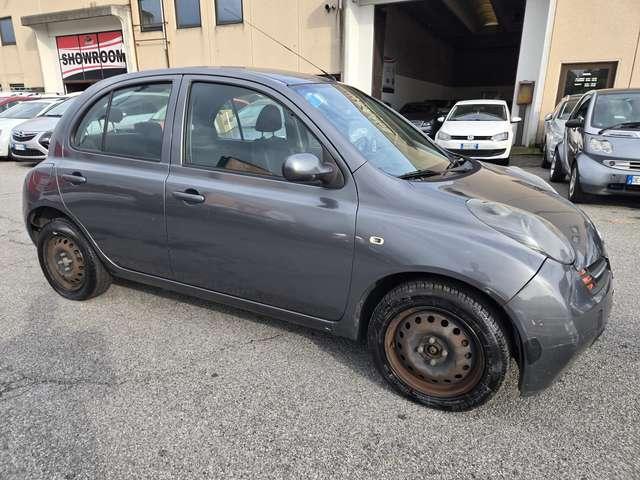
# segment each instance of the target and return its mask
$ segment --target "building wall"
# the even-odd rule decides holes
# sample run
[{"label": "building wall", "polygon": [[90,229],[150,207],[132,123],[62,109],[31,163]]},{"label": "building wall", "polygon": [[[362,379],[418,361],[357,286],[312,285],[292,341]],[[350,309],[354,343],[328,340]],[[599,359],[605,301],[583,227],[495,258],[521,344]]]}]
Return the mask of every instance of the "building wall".
[{"label": "building wall", "polygon": [[640,29],[640,0],[608,0],[604,2],[600,0],[557,0],[552,35],[541,109],[538,121],[537,138],[540,140],[542,119],[546,113],[552,111],[555,105],[562,63],[598,62],[617,61],[618,65],[614,86],[619,88],[640,87],[640,58],[638,41]]},{"label": "building wall", "polygon": [[[163,0],[167,31],[169,66],[174,67],[194,65],[242,66],[276,68],[311,73],[322,73],[312,63],[331,73],[341,73],[340,13],[336,10],[326,11],[324,7],[327,2],[320,0],[243,0],[243,12],[245,21],[241,24],[221,25],[216,27],[215,0],[200,0],[201,27],[177,29],[174,0]],[[162,68],[167,66],[167,57],[162,32],[142,32],[139,27],[138,1],[132,0],[131,4],[139,66],[141,70],[151,68]],[[307,62],[269,37],[276,39],[311,62]]]}]

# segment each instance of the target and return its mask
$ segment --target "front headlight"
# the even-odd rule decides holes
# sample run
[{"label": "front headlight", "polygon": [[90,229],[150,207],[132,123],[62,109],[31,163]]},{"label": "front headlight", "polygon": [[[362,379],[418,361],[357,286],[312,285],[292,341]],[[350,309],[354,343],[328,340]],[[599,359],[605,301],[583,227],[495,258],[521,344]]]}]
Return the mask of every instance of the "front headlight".
[{"label": "front headlight", "polygon": [[591,138],[589,141],[589,147],[592,152],[597,153],[611,154],[613,152],[613,148],[610,142],[606,140],[602,140],[595,138]]},{"label": "front headlight", "polygon": [[441,130],[438,133],[438,138],[446,141],[451,140],[451,135]]},{"label": "front headlight", "polygon": [[552,258],[564,264],[572,264],[575,259],[575,252],[566,237],[551,223],[543,218],[524,210],[501,203],[477,199],[470,199],[467,203],[468,208],[474,216],[487,225],[534,250]]},{"label": "front headlight", "polygon": [[491,137],[493,141],[504,141],[508,139],[508,132],[502,132],[497,134],[496,134]]}]

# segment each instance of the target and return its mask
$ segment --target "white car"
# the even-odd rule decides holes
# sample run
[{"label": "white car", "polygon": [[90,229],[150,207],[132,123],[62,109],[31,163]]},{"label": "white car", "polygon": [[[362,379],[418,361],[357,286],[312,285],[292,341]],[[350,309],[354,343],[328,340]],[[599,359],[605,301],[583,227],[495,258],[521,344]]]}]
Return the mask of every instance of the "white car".
[{"label": "white car", "polygon": [[0,113],[0,158],[4,158],[8,156],[12,129],[16,126],[39,115],[50,107],[50,105],[62,101],[62,98],[43,98],[41,99],[22,102]]},{"label": "white car", "polygon": [[445,118],[441,117],[437,120],[443,122],[442,126],[436,136],[436,143],[442,147],[454,153],[463,155],[473,158],[508,165],[513,139],[512,123],[521,121],[519,117],[510,118],[509,110],[505,101],[499,100],[467,100],[457,102]]}]

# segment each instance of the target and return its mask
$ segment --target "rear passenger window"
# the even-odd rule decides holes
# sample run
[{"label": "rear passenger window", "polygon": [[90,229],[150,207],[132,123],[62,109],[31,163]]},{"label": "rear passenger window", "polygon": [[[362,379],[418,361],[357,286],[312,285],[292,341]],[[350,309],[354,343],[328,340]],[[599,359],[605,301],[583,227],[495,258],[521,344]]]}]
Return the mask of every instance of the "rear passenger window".
[{"label": "rear passenger window", "polygon": [[88,111],[83,118],[76,130],[74,141],[74,146],[83,150],[96,151],[101,151],[102,139],[109,100],[109,95],[106,95],[96,102]]},{"label": "rear passenger window", "polygon": [[191,88],[185,136],[185,162],[197,166],[231,170],[241,172],[281,177],[283,164],[288,156],[297,153],[311,153],[322,159],[325,154],[320,143],[304,124],[289,109],[267,96],[249,89],[227,85],[207,83],[194,83]]},{"label": "rear passenger window", "polygon": [[171,83],[155,83],[116,90],[97,101],[87,112],[78,126],[74,138],[74,146],[82,150],[97,151],[122,156],[157,161],[161,160],[163,133],[168,102],[171,91]]}]

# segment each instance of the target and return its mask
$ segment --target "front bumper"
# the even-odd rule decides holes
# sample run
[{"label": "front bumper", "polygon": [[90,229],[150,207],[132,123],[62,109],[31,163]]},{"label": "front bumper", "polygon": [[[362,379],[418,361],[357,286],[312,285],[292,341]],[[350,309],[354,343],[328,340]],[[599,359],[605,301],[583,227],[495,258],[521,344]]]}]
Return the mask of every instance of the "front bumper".
[{"label": "front bumper", "polygon": [[512,143],[510,139],[505,141],[479,140],[442,140],[436,136],[436,143],[440,146],[456,154],[462,154],[468,157],[481,160],[496,160],[509,158]]},{"label": "front bumper", "polygon": [[[38,142],[42,134],[41,132],[33,138],[27,141],[17,141],[12,138],[10,145],[10,151],[12,159],[20,161],[29,161],[31,162],[44,160],[47,157],[48,149]],[[16,147],[20,145],[20,150]]]},{"label": "front bumper", "polygon": [[629,175],[636,176],[640,176],[640,171],[609,167],[597,160],[592,158],[587,154],[583,152],[577,159],[580,176],[580,184],[584,192],[596,195],[640,195],[640,186],[627,186],[627,178]]},{"label": "front bumper", "polygon": [[603,331],[607,322],[612,305],[613,289],[613,276],[606,259],[606,268],[592,293],[585,286],[575,268],[547,259],[535,277],[512,299],[507,303],[506,308],[516,326],[520,339],[521,350],[520,381],[520,390],[523,395],[533,394],[550,386],[560,373],[582,351],[593,343]]}]

